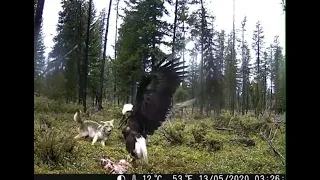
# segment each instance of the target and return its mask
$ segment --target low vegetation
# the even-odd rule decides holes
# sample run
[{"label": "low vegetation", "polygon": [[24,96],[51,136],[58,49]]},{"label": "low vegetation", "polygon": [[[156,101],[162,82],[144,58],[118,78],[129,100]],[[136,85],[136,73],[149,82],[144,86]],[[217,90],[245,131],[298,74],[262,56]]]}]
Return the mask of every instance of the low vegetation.
[{"label": "low vegetation", "polygon": [[[217,119],[207,118],[185,118],[174,119],[164,124],[154,135],[149,137],[148,142],[148,148],[149,164],[146,166],[139,166],[131,168],[128,173],[285,173],[285,166],[280,156],[275,153],[273,149],[269,144],[260,134],[262,131],[272,141],[275,151],[284,156],[285,152],[285,124],[281,124],[273,138],[273,130],[271,134],[269,129],[276,129],[271,119],[275,116],[267,116],[257,119],[250,115],[232,117],[229,112],[223,111]],[[121,107],[112,107],[95,113],[91,113],[88,119],[99,121],[101,119],[110,120],[115,118],[115,128],[105,147],[102,147],[98,142],[93,146],[86,140],[81,140],[77,141],[73,139],[77,134],[78,125],[73,120],[73,115],[78,106],[54,101],[43,97],[35,97],[34,108],[34,170],[36,174],[45,173],[61,173],[94,174],[109,173],[100,166],[100,160],[103,155],[107,155],[116,160],[124,159],[127,154],[123,140],[123,136],[118,128],[118,124],[121,111]]]}]

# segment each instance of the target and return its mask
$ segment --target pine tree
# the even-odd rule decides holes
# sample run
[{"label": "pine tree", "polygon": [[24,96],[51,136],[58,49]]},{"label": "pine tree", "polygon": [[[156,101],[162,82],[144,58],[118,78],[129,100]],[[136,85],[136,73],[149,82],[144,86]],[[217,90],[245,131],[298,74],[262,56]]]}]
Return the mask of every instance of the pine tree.
[{"label": "pine tree", "polygon": [[34,7],[36,7],[34,14],[34,75],[36,75],[36,69],[35,64],[36,66],[37,52],[37,44],[39,37],[40,30],[42,23],[42,17],[43,11],[45,0],[38,0],[36,4],[34,0]]},{"label": "pine tree", "polygon": [[143,0],[129,3],[130,9],[125,10],[125,16],[123,20],[123,23],[119,29],[119,38],[116,46],[117,50],[117,58],[115,63],[117,90],[118,95],[122,97],[122,100],[128,102],[130,96],[133,96],[135,82],[140,79],[143,72],[151,70],[158,58],[160,59],[165,54],[159,49],[160,44],[168,45],[168,43],[163,41],[164,35],[168,33],[168,24],[160,19],[163,15],[165,11],[163,1],[157,0]]},{"label": "pine tree", "polygon": [[235,106],[235,101],[237,82],[237,69],[236,52],[234,49],[233,37],[233,33],[230,33],[228,38],[227,43],[225,65],[225,73],[224,71],[225,77],[225,89],[227,97],[226,101],[230,110],[232,110],[231,111],[233,115]]},{"label": "pine tree", "polygon": [[257,95],[256,98],[255,102],[258,103],[253,105],[258,108],[255,109],[255,115],[258,116],[258,115],[261,111],[263,107],[262,106],[262,102],[260,98],[261,94],[261,88],[260,84],[262,84],[262,76],[261,72],[262,58],[262,51],[264,44],[264,32],[260,23],[260,21],[259,20],[256,24],[256,28],[254,31],[253,36],[253,40],[252,47],[255,52],[256,57],[255,70],[255,79],[257,83],[256,94]]},{"label": "pine tree", "polygon": [[275,100],[275,112],[280,113],[284,112],[283,111],[284,103],[284,57],[282,53],[282,47],[280,47],[280,43],[278,39],[280,37],[276,36],[275,38],[273,48],[274,46],[274,68],[273,68],[275,76],[274,84]]},{"label": "pine tree", "polygon": [[88,60],[86,64],[88,73],[84,73],[85,48],[85,44],[86,30],[89,14],[89,3],[82,0],[74,1],[68,1],[62,0],[62,10],[59,14],[59,18],[57,26],[57,34],[54,38],[54,46],[49,55],[51,65],[55,66],[54,70],[48,75],[60,74],[62,73],[65,80],[64,84],[65,92],[64,96],[59,97],[61,98],[65,98],[66,102],[76,102],[80,103],[84,96],[84,79],[87,75],[88,77],[87,81],[88,87],[87,92],[90,96],[93,101],[98,91],[99,80],[97,78],[99,74],[100,61],[102,56],[102,46],[101,21],[96,16],[96,11],[92,3],[92,11],[90,16],[90,20],[89,29],[90,40],[88,46]]},{"label": "pine tree", "polygon": [[37,81],[35,81],[35,86],[34,90],[40,95],[41,88],[42,84],[42,77],[40,77],[43,72],[44,72],[46,63],[45,50],[46,48],[44,44],[44,35],[42,29],[42,25],[40,28],[39,36],[37,41],[36,52],[37,52],[36,57],[35,72],[35,76],[37,79]]},{"label": "pine tree", "polygon": [[247,57],[246,56],[246,44],[244,36],[244,32],[246,31],[245,26],[247,19],[246,21],[246,17],[244,17],[244,19],[241,24],[242,24],[242,60],[242,65],[241,69],[242,75],[242,115],[246,114],[245,113],[245,110],[247,106],[247,98],[246,98],[248,95],[248,72],[247,74],[248,68],[248,64],[249,62]]}]

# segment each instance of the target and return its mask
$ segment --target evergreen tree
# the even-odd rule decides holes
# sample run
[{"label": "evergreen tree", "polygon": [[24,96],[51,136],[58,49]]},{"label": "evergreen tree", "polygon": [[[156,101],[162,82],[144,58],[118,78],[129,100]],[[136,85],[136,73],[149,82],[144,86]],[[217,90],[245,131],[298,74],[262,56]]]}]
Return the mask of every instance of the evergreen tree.
[{"label": "evergreen tree", "polygon": [[259,20],[256,24],[256,28],[254,31],[253,36],[253,40],[252,47],[255,52],[256,57],[255,66],[255,78],[257,83],[256,94],[257,95],[256,98],[255,102],[258,103],[253,105],[258,108],[255,109],[255,114],[257,117],[259,113],[261,113],[263,107],[262,103],[263,103],[261,98],[260,97],[264,96],[261,94],[262,76],[261,67],[263,63],[262,57],[263,53],[262,51],[264,44],[264,32],[261,25],[260,21]]},{"label": "evergreen tree", "polygon": [[41,76],[45,69],[46,62],[45,51],[46,48],[44,44],[44,36],[42,28],[42,25],[40,28],[39,37],[37,41],[36,52],[37,52],[36,56],[35,73],[35,78],[37,78],[37,80],[35,82],[35,86],[34,90],[40,95],[41,88],[42,84],[42,78]]},{"label": "evergreen tree", "polygon": [[162,40],[167,33],[168,35],[168,24],[160,19],[163,15],[165,11],[164,2],[159,0],[144,0],[127,3],[130,8],[125,10],[125,16],[123,20],[123,23],[119,29],[119,37],[116,48],[117,48],[117,58],[115,63],[117,88],[118,95],[121,96],[123,101],[128,102],[130,96],[132,96],[136,83],[144,72],[152,69],[158,59],[160,59],[165,54],[159,49],[160,44],[168,45],[168,43]]}]

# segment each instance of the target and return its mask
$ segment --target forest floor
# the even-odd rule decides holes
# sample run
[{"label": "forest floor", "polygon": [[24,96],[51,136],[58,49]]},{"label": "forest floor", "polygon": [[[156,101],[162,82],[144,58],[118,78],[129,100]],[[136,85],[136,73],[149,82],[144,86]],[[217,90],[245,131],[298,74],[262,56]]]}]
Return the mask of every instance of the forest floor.
[{"label": "forest floor", "polygon": [[[149,164],[146,166],[139,166],[131,169],[126,173],[242,173],[285,173],[285,166],[269,145],[259,134],[259,129],[264,126],[267,127],[272,125],[271,121],[262,122],[249,115],[232,117],[228,112],[223,112],[218,119],[196,117],[187,119],[173,119],[172,125],[164,124],[167,133],[165,138],[161,129],[157,130],[155,134],[148,139],[148,158]],[[127,155],[121,132],[117,127],[121,114],[121,107],[110,108],[91,116],[90,119],[98,121],[115,119],[115,127],[110,138],[103,148],[99,142],[92,146],[90,141],[84,140],[77,140],[72,139],[77,135],[78,124],[73,121],[73,116],[78,106],[74,105],[61,103],[41,97],[35,97],[34,108],[34,174],[48,173],[53,174],[98,174],[109,173],[99,165],[103,154],[107,155],[118,161]],[[272,142],[275,148],[280,154],[285,155],[285,124],[283,124],[277,132]],[[228,127],[235,131],[217,130],[217,127]],[[42,123],[40,123],[40,119],[51,127],[49,128]]]}]

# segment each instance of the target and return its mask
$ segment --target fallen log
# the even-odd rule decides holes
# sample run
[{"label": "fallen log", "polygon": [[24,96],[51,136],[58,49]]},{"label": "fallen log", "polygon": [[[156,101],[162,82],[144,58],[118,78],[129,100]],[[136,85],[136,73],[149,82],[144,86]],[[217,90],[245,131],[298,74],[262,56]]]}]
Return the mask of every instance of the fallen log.
[{"label": "fallen log", "polygon": [[285,165],[284,159],[285,160],[284,156],[279,153],[275,148],[272,143],[271,141],[270,143],[270,140],[266,138],[263,134],[263,133],[260,132],[260,136],[266,141],[273,150],[273,151],[280,159],[283,165]]}]

